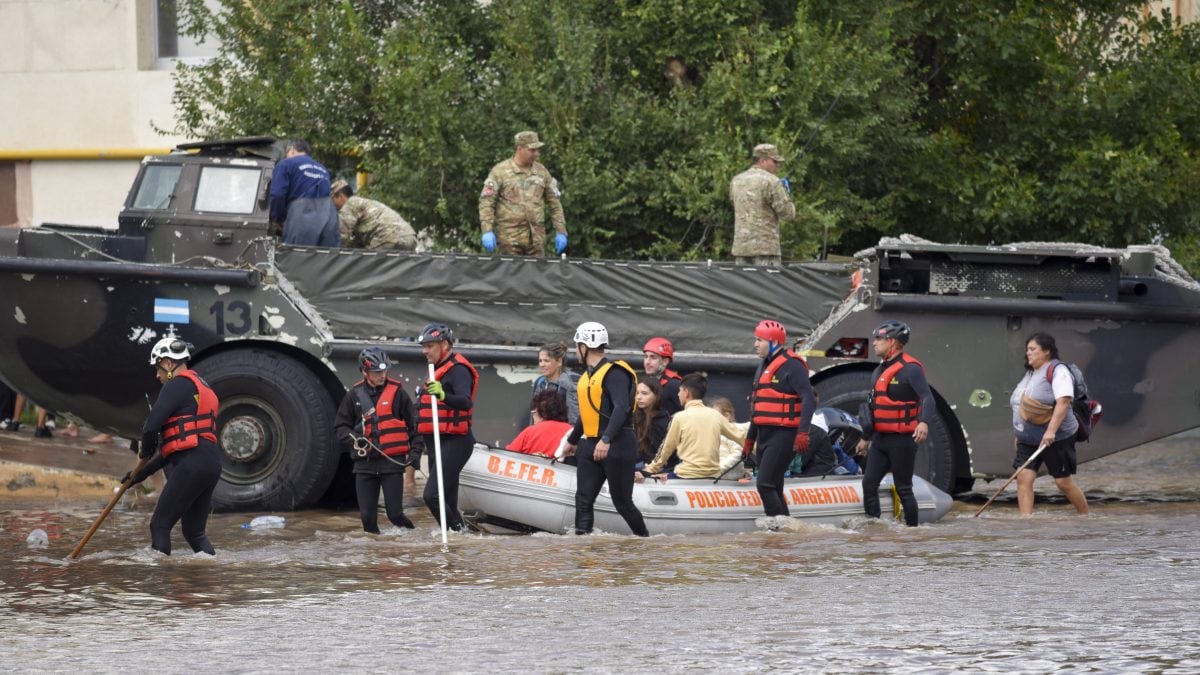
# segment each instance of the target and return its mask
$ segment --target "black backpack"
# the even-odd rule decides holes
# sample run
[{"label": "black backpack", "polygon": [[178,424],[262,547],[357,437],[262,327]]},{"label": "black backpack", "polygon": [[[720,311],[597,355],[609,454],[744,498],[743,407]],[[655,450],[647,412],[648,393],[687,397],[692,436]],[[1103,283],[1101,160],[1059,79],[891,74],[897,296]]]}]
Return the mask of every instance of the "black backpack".
[{"label": "black backpack", "polygon": [[1102,407],[1099,402],[1089,397],[1087,386],[1082,372],[1076,364],[1053,360],[1047,370],[1047,381],[1052,382],[1053,371],[1056,365],[1061,364],[1067,367],[1074,384],[1074,393],[1071,408],[1078,424],[1078,430],[1075,437],[1077,441],[1088,441],[1102,414]]}]

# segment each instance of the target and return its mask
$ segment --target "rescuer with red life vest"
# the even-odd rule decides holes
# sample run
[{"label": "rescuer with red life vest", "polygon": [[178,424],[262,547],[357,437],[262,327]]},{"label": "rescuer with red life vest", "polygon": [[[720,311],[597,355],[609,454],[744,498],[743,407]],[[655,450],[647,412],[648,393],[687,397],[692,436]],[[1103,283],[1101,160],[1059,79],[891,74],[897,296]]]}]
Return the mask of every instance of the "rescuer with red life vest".
[{"label": "rescuer with red life vest", "polygon": [[425,326],[418,338],[426,358],[435,368],[434,379],[418,389],[418,430],[427,448],[434,448],[432,409],[432,398],[438,399],[438,426],[440,437],[442,467],[438,467],[436,453],[430,453],[428,474],[423,497],[434,518],[440,522],[437,484],[438,472],[442,471],[446,505],[447,528],[462,532],[465,526],[458,508],[459,475],[472,454],[475,439],[472,432],[472,414],[479,377],[477,371],[467,359],[453,350],[454,336],[450,328],[442,323],[432,323]]},{"label": "rescuer with red life vest", "polygon": [[878,518],[881,514],[878,488],[884,476],[890,471],[903,509],[906,526],[915,527],[918,523],[918,508],[912,487],[912,483],[917,445],[928,437],[928,418],[936,407],[921,363],[904,351],[911,334],[909,327],[901,321],[886,321],[872,332],[872,348],[882,361],[874,371],[868,403],[871,420],[862,420],[864,436],[857,446],[860,455],[869,448],[862,485],[864,509],[868,516]]},{"label": "rescuer with red life vest", "polygon": [[805,361],[785,346],[787,338],[785,327],[777,321],[764,319],[755,329],[754,352],[763,360],[756,372],[751,393],[751,421],[743,447],[743,457],[751,459],[756,441],[758,448],[758,462],[757,488],[762,500],[765,514],[770,517],[790,515],[784,494],[785,473],[796,454],[804,455],[808,452],[810,423],[816,404]]},{"label": "rescuer with red life vest", "polygon": [[660,398],[660,405],[669,415],[673,415],[683,409],[679,399],[679,391],[682,378],[680,374],[670,368],[674,355],[674,349],[672,344],[668,339],[661,337],[655,337],[647,341],[643,349],[643,368],[646,375],[653,379],[657,379],[662,389],[662,394]]},{"label": "rescuer with red life vest", "polygon": [[[150,524],[153,548],[167,555],[171,554],[171,532],[176,523],[182,522],[182,533],[194,552],[216,553],[206,534],[206,526],[211,507],[212,495],[221,475],[221,457],[216,435],[216,424],[219,405],[217,396],[204,380],[186,366],[191,357],[191,345],[172,336],[161,338],[152,349],[149,363],[155,367],[156,378],[164,385],[143,426],[139,457],[148,460],[133,479],[135,485],[164,467],[168,480],[157,502]],[[131,477],[127,473],[122,484]]]},{"label": "rescuer with red life vest", "polygon": [[416,406],[399,381],[388,376],[391,361],[380,347],[368,347],[360,353],[358,360],[364,378],[351,387],[340,404],[335,421],[335,434],[343,451],[350,453],[353,463],[357,498],[363,531],[378,534],[378,502],[381,488],[384,496],[386,513],[390,522],[397,527],[413,529],[414,525],[403,511],[405,472],[408,467],[419,465],[424,443],[419,433]]}]

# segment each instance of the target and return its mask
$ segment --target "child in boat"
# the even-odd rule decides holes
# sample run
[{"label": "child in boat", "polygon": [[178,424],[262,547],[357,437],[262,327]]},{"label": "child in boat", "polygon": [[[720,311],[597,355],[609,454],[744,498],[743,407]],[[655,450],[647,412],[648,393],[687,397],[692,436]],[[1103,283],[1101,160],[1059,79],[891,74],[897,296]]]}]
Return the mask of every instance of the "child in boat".
[{"label": "child in boat", "polygon": [[571,432],[572,426],[568,421],[568,407],[563,397],[554,389],[542,389],[534,395],[531,403],[533,424],[523,430],[506,448],[512,451],[548,457],[553,457],[563,438]]},{"label": "child in boat", "polygon": [[[746,471],[739,472],[731,470],[734,466],[743,462],[741,443],[722,437],[719,451],[721,472],[726,478],[735,479],[742,478]],[[726,419],[744,434],[749,426],[749,422],[737,422],[735,418],[735,410],[731,401],[724,397],[718,397],[711,400],[710,407],[722,414]]]}]

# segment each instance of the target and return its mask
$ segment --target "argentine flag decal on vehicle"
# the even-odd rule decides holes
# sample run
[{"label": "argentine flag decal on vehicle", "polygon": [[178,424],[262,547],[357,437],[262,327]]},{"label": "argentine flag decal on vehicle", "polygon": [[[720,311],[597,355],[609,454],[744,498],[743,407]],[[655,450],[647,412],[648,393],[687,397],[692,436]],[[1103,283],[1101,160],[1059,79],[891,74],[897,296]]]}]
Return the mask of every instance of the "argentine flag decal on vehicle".
[{"label": "argentine flag decal on vehicle", "polygon": [[186,300],[159,298],[155,298],[154,305],[154,322],[159,323],[189,324],[189,316],[189,302]]}]

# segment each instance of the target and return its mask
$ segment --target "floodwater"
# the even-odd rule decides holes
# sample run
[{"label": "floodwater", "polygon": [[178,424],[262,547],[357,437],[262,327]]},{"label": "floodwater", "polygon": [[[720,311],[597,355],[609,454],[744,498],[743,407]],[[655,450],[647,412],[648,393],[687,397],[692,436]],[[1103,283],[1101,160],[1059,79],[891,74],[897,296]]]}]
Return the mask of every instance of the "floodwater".
[{"label": "floodwater", "polygon": [[[1081,518],[1062,500],[1040,500],[1034,518],[1019,519],[1012,499],[973,519],[982,499],[961,503],[940,523],[909,530],[893,523],[853,520],[844,527],[802,526],[792,531],[716,536],[666,536],[452,535],[447,550],[423,509],[417,531],[362,535],[354,512],[313,511],[288,514],[284,529],[242,530],[252,514],[215,514],[208,529],[219,555],[162,557],[148,550],[148,505],[116,510],[77,562],[65,558],[100,509],[98,504],[6,504],[0,519],[0,665],[4,671],[107,671],[139,666],[167,672],[260,672],[281,670],[420,671],[807,671],[1200,672],[1200,618],[1194,607],[1200,592],[1200,434],[1178,436],[1084,466],[1078,479],[1093,501],[1093,515]],[[47,548],[28,548],[25,535],[38,526],[51,535]],[[1054,496],[1052,483],[1039,478],[1039,495]],[[984,497],[1000,484],[978,486]],[[187,547],[176,533],[176,551]]]}]

